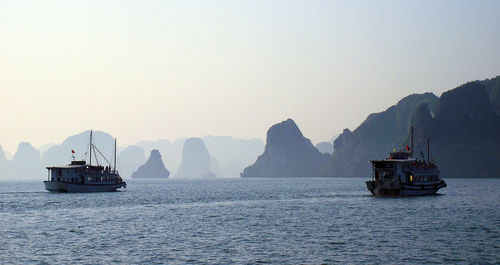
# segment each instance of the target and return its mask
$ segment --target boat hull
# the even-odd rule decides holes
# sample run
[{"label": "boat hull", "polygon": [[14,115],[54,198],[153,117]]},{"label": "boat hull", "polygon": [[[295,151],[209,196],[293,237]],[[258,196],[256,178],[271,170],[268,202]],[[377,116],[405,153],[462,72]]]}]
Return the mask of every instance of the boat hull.
[{"label": "boat hull", "polygon": [[380,196],[413,196],[434,195],[440,189],[446,187],[446,183],[443,181],[436,183],[424,185],[413,185],[403,184],[399,182],[395,181],[366,181],[367,188],[373,195]]},{"label": "boat hull", "polygon": [[79,184],[69,183],[54,181],[44,181],[45,189],[51,192],[69,192],[74,193],[97,192],[106,192],[115,191],[120,188],[126,188],[126,183],[110,184]]}]

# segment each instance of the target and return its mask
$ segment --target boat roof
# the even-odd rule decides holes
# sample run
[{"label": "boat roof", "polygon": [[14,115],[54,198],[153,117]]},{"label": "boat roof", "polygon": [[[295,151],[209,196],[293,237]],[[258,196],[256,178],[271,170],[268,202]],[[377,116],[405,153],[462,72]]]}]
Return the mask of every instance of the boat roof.
[{"label": "boat roof", "polygon": [[409,162],[416,161],[416,159],[414,158],[409,158],[407,159],[391,159],[375,160],[370,160],[369,162],[373,163],[380,162]]},{"label": "boat roof", "polygon": [[88,165],[67,165],[63,166],[59,166],[45,167],[48,169],[66,169],[83,168],[87,166]]},{"label": "boat roof", "polygon": [[47,169],[64,169],[81,168],[86,167],[87,165],[85,160],[72,160],[70,164],[62,166],[47,167]]}]

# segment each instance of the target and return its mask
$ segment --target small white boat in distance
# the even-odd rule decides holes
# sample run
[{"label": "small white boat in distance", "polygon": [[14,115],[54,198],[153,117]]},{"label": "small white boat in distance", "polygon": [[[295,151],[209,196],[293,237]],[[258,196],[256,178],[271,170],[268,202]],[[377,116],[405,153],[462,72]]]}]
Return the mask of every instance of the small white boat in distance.
[{"label": "small white boat in distance", "polygon": [[100,192],[115,191],[120,188],[126,188],[126,182],[122,180],[116,168],[116,138],[115,141],[115,151],[114,168],[110,165],[105,167],[100,165],[91,165],[92,151],[94,149],[102,155],[100,151],[92,144],[92,130],[90,133],[90,164],[87,164],[85,160],[77,161],[73,160],[68,166],[61,166],[47,167],[48,171],[48,180],[44,182],[46,190],[53,192]]}]

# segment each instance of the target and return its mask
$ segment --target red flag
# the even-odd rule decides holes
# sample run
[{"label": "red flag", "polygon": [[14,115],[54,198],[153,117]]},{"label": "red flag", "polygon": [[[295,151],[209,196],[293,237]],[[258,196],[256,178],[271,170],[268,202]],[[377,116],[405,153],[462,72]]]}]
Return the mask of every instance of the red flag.
[{"label": "red flag", "polygon": [[410,148],[407,144],[406,146],[406,150],[409,151],[410,151]]},{"label": "red flag", "polygon": [[71,152],[74,154],[75,152],[72,148]]}]

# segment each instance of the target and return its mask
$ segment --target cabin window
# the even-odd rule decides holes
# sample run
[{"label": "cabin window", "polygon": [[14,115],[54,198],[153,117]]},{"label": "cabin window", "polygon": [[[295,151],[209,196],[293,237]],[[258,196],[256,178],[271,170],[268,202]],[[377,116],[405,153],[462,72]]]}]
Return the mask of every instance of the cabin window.
[{"label": "cabin window", "polygon": [[393,180],[393,172],[392,170],[378,169],[375,172],[375,179],[378,180]]}]

